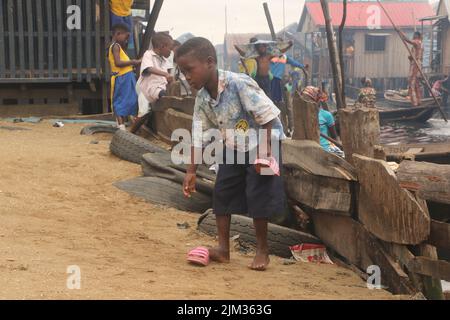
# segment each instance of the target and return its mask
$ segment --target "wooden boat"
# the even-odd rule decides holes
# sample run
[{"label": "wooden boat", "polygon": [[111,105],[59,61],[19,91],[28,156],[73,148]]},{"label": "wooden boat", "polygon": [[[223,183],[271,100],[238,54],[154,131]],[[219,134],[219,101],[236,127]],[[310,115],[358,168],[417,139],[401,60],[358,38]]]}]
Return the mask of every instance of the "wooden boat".
[{"label": "wooden boat", "polygon": [[435,163],[440,164],[450,164],[450,143],[426,143],[424,144],[410,144],[388,145],[383,146],[388,161],[400,161],[406,158],[411,158],[412,155],[416,161],[422,161]]},{"label": "wooden boat", "polygon": [[380,123],[393,122],[398,122],[396,121],[403,122],[407,121],[414,122],[421,122],[423,123],[429,120],[437,110],[439,108],[437,107],[430,106],[426,107],[415,107],[399,108],[391,109],[383,108],[379,108]]},{"label": "wooden boat", "polygon": [[[412,106],[410,100],[406,98],[406,96],[399,91],[392,90],[388,90],[384,93],[384,97],[389,106],[396,107],[405,108],[409,107],[410,109]],[[434,100],[435,99],[431,97],[429,98],[422,98],[420,107],[435,106],[436,106],[436,104]],[[442,98],[438,97],[437,99],[439,100]]]}]

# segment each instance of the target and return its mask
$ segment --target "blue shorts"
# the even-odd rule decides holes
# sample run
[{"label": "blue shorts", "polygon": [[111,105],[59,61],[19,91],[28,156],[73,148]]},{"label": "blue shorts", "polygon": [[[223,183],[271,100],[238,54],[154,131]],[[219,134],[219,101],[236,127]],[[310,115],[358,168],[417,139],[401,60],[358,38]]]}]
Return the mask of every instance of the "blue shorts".
[{"label": "blue shorts", "polygon": [[271,96],[272,100],[274,103],[278,103],[283,101],[283,95],[282,84],[281,79],[274,77],[271,82]]},{"label": "blue shorts", "polygon": [[116,116],[125,116],[136,115],[137,111],[137,107],[138,99],[136,92],[136,78],[134,72],[129,72],[121,76],[118,76],[115,80],[112,105],[113,105],[113,110]]}]

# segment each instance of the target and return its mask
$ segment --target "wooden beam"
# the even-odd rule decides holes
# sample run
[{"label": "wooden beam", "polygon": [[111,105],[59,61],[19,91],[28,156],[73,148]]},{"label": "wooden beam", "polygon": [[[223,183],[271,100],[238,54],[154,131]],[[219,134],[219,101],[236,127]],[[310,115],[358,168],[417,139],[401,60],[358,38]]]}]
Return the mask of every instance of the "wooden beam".
[{"label": "wooden beam", "polygon": [[320,0],[325,21],[326,30],[328,46],[330,62],[331,67],[334,81],[334,85],[335,97],[337,109],[340,109],[344,107],[344,102],[345,97],[342,96],[341,66],[339,60],[338,54],[337,53],[336,40],[333,29],[332,24],[329,8],[327,0]]},{"label": "wooden beam", "polygon": [[353,164],[352,154],[357,154],[369,157],[374,158],[375,154],[375,147],[380,144],[380,132],[379,115],[378,110],[371,108],[360,108],[356,109],[350,108],[339,109],[338,116],[340,127],[340,135],[346,159],[349,163]]},{"label": "wooden beam", "polygon": [[443,280],[450,281],[450,262],[439,260],[432,259],[427,257],[419,256],[411,260],[407,267],[412,271],[416,273],[433,277],[439,279]]},{"label": "wooden beam", "polygon": [[271,17],[270,11],[269,10],[268,5],[265,1],[263,4],[263,6],[265,14],[267,20],[271,35],[273,41],[276,41],[276,35],[273,24]]},{"label": "wooden beam", "polygon": [[418,192],[418,196],[426,200],[443,203],[450,204],[450,165],[444,165],[424,162],[406,161],[402,161],[397,171],[397,178],[401,186],[409,190]]},{"label": "wooden beam", "polygon": [[450,224],[448,223],[441,222],[436,220],[431,220],[431,224],[430,237],[428,241],[428,243],[429,243],[439,248],[448,249],[450,249]]},{"label": "wooden beam", "polygon": [[350,181],[356,181],[357,174],[355,168],[340,157],[325,151],[317,142],[306,140],[284,140],[282,149],[283,155],[283,163],[288,166],[300,168],[306,172],[316,176],[321,176],[335,178]]},{"label": "wooden beam", "polygon": [[389,291],[395,294],[412,294],[416,291],[410,280],[401,267],[385,250],[379,240],[369,233],[367,229],[360,223],[349,217],[324,213],[314,212],[311,216],[314,222],[315,233],[324,243],[328,247],[332,249],[347,260],[348,263],[353,264],[365,272],[370,265],[376,265],[380,267],[381,271],[381,282],[382,286],[386,286]]},{"label": "wooden beam", "polygon": [[382,240],[402,244],[418,244],[428,239],[430,232],[430,218],[426,211],[419,204],[410,192],[400,187],[396,179],[395,173],[392,171],[385,161],[377,160],[355,154],[354,153],[353,157],[358,173],[358,177],[360,185],[360,190],[358,202],[358,211],[359,219],[369,231]]},{"label": "wooden beam", "polygon": [[310,102],[305,100],[297,93],[293,97],[294,129],[292,139],[297,140],[312,140],[320,143],[320,136],[318,116],[319,109],[316,103]]}]

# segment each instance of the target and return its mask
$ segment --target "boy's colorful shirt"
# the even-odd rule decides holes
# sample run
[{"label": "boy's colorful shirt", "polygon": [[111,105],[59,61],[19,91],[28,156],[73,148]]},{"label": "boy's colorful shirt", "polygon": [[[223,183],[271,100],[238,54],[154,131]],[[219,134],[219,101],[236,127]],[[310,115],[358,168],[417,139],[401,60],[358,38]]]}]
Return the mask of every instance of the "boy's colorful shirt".
[{"label": "boy's colorful shirt", "polygon": [[[281,140],[285,138],[282,125],[279,117],[280,111],[259,87],[255,81],[245,74],[239,74],[227,71],[218,70],[219,81],[218,88],[218,96],[216,100],[212,99],[205,88],[201,89],[197,94],[194,110],[192,134],[194,147],[202,147],[209,143],[208,135],[204,132],[210,129],[219,129],[228,148],[235,149],[239,151],[244,152],[251,150],[257,146],[258,142],[258,134],[263,125],[273,120],[272,131],[272,137]],[[236,143],[236,136],[243,137],[244,143]],[[198,130],[201,125],[202,131]],[[237,135],[233,133],[238,131]]]}]

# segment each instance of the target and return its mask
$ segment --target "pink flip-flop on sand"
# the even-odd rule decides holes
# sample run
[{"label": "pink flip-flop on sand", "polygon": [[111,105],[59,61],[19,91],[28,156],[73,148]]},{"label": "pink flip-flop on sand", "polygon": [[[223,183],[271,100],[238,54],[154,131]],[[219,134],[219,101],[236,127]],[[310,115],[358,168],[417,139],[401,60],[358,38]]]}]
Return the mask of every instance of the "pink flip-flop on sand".
[{"label": "pink flip-flop on sand", "polygon": [[280,176],[280,171],[278,163],[274,157],[270,157],[267,159],[261,158],[257,158],[254,163],[259,174],[263,168],[270,169],[270,171],[265,173],[265,175],[275,175]]},{"label": "pink flip-flop on sand", "polygon": [[187,258],[188,262],[190,262],[198,265],[207,266],[209,263],[209,250],[205,247],[197,247],[189,252]]}]

